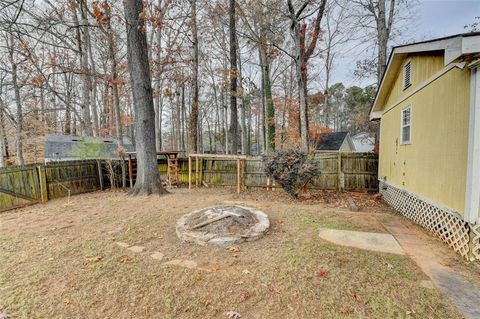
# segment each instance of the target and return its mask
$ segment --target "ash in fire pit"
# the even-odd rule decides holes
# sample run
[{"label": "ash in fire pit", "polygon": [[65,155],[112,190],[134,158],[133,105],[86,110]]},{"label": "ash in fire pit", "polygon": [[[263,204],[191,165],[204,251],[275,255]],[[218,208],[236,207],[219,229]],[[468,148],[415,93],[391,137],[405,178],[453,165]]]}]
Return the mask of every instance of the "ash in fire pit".
[{"label": "ash in fire pit", "polygon": [[229,247],[237,243],[259,239],[268,229],[270,225],[267,215],[260,211],[251,208],[239,206],[219,206],[217,207],[202,209],[183,216],[177,222],[176,227],[176,231],[179,238],[186,241],[193,242],[203,245],[207,244],[212,244],[224,247]]}]

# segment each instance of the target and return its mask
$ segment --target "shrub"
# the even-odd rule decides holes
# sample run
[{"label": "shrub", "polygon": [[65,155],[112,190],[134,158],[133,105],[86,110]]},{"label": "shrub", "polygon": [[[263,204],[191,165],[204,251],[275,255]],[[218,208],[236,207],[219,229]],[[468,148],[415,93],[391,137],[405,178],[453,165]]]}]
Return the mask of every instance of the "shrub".
[{"label": "shrub", "polygon": [[270,156],[264,156],[263,159],[264,168],[267,175],[281,185],[286,192],[293,197],[297,197],[301,189],[316,175],[320,173],[318,168],[313,161],[309,159],[306,153],[295,150],[282,150]]}]

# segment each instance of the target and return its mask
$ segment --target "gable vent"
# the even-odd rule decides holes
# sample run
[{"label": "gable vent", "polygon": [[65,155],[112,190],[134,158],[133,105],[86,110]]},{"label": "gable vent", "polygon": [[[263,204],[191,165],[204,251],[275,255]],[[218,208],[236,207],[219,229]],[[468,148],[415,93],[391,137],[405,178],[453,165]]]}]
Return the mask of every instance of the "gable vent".
[{"label": "gable vent", "polygon": [[404,89],[408,88],[411,84],[411,67],[412,69],[411,61],[409,61],[409,62],[405,64],[404,69]]}]

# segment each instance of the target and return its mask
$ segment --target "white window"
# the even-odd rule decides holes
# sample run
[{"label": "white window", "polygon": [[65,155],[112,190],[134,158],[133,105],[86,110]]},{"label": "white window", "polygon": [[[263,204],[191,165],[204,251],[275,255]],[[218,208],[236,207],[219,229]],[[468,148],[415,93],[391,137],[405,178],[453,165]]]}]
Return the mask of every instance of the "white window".
[{"label": "white window", "polygon": [[412,65],[411,60],[407,62],[404,67],[404,89],[408,88],[411,84],[411,77]]},{"label": "white window", "polygon": [[411,106],[407,106],[402,110],[401,119],[401,140],[402,144],[410,144],[411,142]]}]

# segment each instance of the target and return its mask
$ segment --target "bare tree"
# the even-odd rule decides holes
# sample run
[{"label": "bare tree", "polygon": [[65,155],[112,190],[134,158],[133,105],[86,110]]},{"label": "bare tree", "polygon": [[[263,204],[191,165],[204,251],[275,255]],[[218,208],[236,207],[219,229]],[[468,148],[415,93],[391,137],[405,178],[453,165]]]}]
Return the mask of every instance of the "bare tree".
[{"label": "bare tree", "polygon": [[193,96],[191,110],[190,121],[191,147],[194,152],[199,152],[198,143],[199,138],[198,134],[198,130],[199,122],[198,124],[199,110],[199,89],[198,80],[199,58],[198,38],[197,17],[197,0],[190,0],[191,10],[191,21],[193,48],[193,71],[192,82]]},{"label": "bare tree", "polygon": [[155,142],[155,116],[152,91],[150,71],[148,57],[148,50],[144,20],[142,19],[143,9],[143,2],[140,0],[127,0],[124,2],[125,10],[125,16],[127,35],[127,45],[128,67],[130,75],[134,106],[136,117],[135,127],[136,131],[136,143],[138,170],[136,182],[132,192],[133,195],[163,194],[167,192],[162,186],[158,170]]},{"label": "bare tree", "polygon": [[232,141],[232,153],[235,154],[237,153],[239,144],[238,123],[237,98],[237,78],[238,74],[237,65],[237,51],[236,44],[237,46],[236,35],[236,14],[235,16],[236,9],[236,5],[235,0],[229,0],[229,17],[230,47],[230,106],[231,116],[230,133]]},{"label": "bare tree", "polygon": [[[299,99],[301,149],[308,150],[309,143],[308,142],[308,95],[307,78],[308,80],[307,67],[308,61],[314,52],[320,35],[320,26],[327,0],[321,0],[319,5],[314,8],[313,12],[306,11],[312,2],[311,0],[307,0],[302,3],[299,9],[295,9],[292,0],[287,0],[288,11],[291,24],[290,25],[291,34],[294,41],[294,58]],[[313,30],[309,44],[307,38],[308,28],[305,19],[314,13],[316,11],[316,17],[313,24]]]}]

